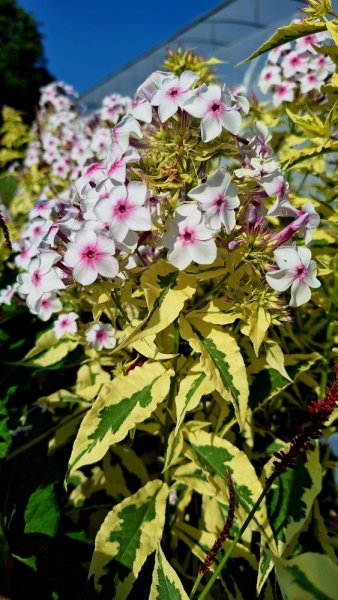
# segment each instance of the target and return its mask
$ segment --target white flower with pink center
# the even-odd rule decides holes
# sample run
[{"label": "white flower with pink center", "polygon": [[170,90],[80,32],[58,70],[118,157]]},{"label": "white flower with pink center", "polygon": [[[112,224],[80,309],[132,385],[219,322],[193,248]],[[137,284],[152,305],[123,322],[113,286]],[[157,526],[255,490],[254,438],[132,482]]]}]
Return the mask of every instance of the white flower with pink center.
[{"label": "white flower with pink center", "polygon": [[302,52],[310,52],[316,55],[316,51],[313,47],[313,45],[319,45],[323,38],[320,34],[311,34],[304,36],[296,41],[296,50]]},{"label": "white flower with pink center", "polygon": [[273,95],[272,101],[274,106],[277,107],[283,102],[292,102],[294,98],[294,89],[296,85],[294,82],[283,81],[281,84],[277,85],[275,91]]},{"label": "white flower with pink center", "polygon": [[290,43],[286,43],[286,44],[281,45],[271,50],[268,55],[268,62],[274,64],[278,63],[280,56],[291,48],[291,44]]},{"label": "white flower with pink center", "polygon": [[132,116],[139,121],[147,123],[151,123],[152,119],[152,107],[149,101],[145,99],[139,98],[132,101],[131,107],[129,111]]},{"label": "white flower with pink center", "polygon": [[300,79],[301,91],[304,94],[313,90],[321,91],[319,90],[323,84],[326,77],[325,72],[317,72],[317,73],[313,71],[306,74]]},{"label": "white flower with pink center", "polygon": [[23,269],[27,269],[28,266],[32,258],[38,254],[38,248],[29,244],[28,240],[21,240],[23,241],[13,243],[13,250],[19,253],[14,257],[14,261],[16,266]]},{"label": "white flower with pink center", "polygon": [[271,66],[269,65],[263,69],[259,77],[258,84],[259,89],[261,90],[263,94],[266,94],[273,85],[281,84],[281,71],[279,66]]},{"label": "white flower with pink center", "polygon": [[5,288],[0,290],[0,305],[2,304],[6,305],[10,305],[14,294],[16,289],[12,286],[9,285]]},{"label": "white flower with pink center", "polygon": [[36,247],[40,244],[43,239],[48,232],[53,223],[51,220],[48,220],[38,217],[32,220],[28,225],[23,235],[24,238],[29,240],[30,244]]},{"label": "white flower with pink center", "polygon": [[286,78],[292,77],[297,73],[303,73],[303,74],[307,73],[309,65],[308,62],[302,54],[296,51],[292,51],[286,55],[283,59],[281,64],[283,69],[283,73]]},{"label": "white flower with pink center", "polygon": [[40,320],[45,321],[49,320],[52,314],[56,312],[60,312],[62,309],[62,304],[59,298],[56,293],[47,293],[43,294],[36,304],[36,306],[31,311],[32,313],[37,315]]},{"label": "white flower with pink center", "polygon": [[327,76],[335,71],[335,66],[332,60],[328,56],[320,54],[311,60],[310,65],[311,69],[319,75],[323,75],[323,78],[326,78]]},{"label": "white flower with pink center", "polygon": [[109,324],[105,324],[99,321],[99,322],[93,325],[85,331],[85,336],[88,343],[98,351],[102,350],[103,348],[107,349],[111,349],[116,346],[115,329]]},{"label": "white flower with pink center", "polygon": [[110,224],[110,231],[114,239],[121,241],[125,238],[129,230],[138,231],[147,231],[151,229],[151,221],[149,209],[144,206],[148,193],[147,186],[140,182],[132,181],[127,186],[119,185],[113,188],[107,198],[100,199],[94,208],[94,212],[96,216],[101,222]]},{"label": "white flower with pink center", "polygon": [[65,288],[64,284],[53,265],[62,257],[57,252],[51,251],[44,251],[30,261],[27,272],[21,273],[17,276],[18,288],[18,292],[22,294],[27,295],[26,302],[29,308],[34,308],[44,293],[60,290]]},{"label": "white flower with pink center", "polygon": [[275,260],[279,268],[266,274],[266,280],[271,287],[278,292],[282,292],[291,287],[291,298],[289,305],[293,307],[299,306],[309,301],[311,297],[311,292],[310,288],[317,288],[321,285],[316,277],[317,269],[315,261],[311,259],[311,251],[306,247],[297,247],[295,244],[291,246],[281,246],[274,251]]},{"label": "white flower with pink center", "polygon": [[88,285],[92,283],[97,279],[98,275],[111,278],[116,277],[119,271],[119,266],[117,261],[113,255],[115,252],[115,244],[113,240],[106,236],[97,234],[92,230],[82,230],[75,236],[75,241],[68,244],[63,260],[66,266],[71,267],[74,280],[83,285]]},{"label": "white flower with pink center", "polygon": [[228,89],[222,89],[216,85],[207,86],[203,84],[199,89],[195,95],[185,102],[183,106],[184,110],[193,116],[201,119],[201,137],[203,142],[208,142],[219,136],[223,128],[231,133],[235,135],[239,132],[241,125],[242,119],[240,114],[236,107],[231,105],[231,95]]},{"label": "white flower with pink center", "polygon": [[237,187],[231,181],[231,175],[227,172],[218,171],[204,183],[191,190],[188,194],[189,197],[199,202],[201,209],[205,211],[205,220],[207,225],[212,229],[219,231],[223,225],[227,234],[229,234],[236,224],[236,218],[234,209],[240,205],[240,201],[237,195]]},{"label": "white flower with pink center", "polygon": [[175,217],[169,229],[162,238],[162,243],[168,250],[168,261],[180,270],[184,269],[193,261],[199,264],[211,264],[215,260],[217,253],[216,245],[212,237],[215,233],[208,228],[201,222],[202,218],[201,212],[193,205],[183,205],[176,210]]},{"label": "white flower with pink center", "polygon": [[137,139],[141,139],[143,136],[141,128],[139,123],[133,116],[129,114],[122,118],[120,122],[113,128],[112,133],[112,141],[118,143],[124,153],[129,149],[129,140],[130,136],[136,137]]},{"label": "white flower with pink center", "polygon": [[129,162],[133,162],[139,159],[140,157],[139,153],[135,149],[131,147],[124,153],[121,147],[118,143],[113,143],[110,147],[108,152],[108,156],[104,162],[109,178],[116,182],[120,183],[124,183],[126,179],[126,167]]},{"label": "white flower with pink center", "polygon": [[156,91],[151,100],[151,104],[158,107],[158,114],[162,124],[177,112],[178,108],[183,108],[183,103],[193,95],[192,86],[199,78],[197,74],[191,71],[185,71],[178,77],[171,75],[162,79],[160,84],[160,88]]},{"label": "white flower with pink center", "polygon": [[65,333],[76,333],[78,328],[76,321],[79,317],[75,312],[70,312],[68,313],[64,313],[60,314],[58,318],[54,323],[53,328],[56,339],[60,339]]}]

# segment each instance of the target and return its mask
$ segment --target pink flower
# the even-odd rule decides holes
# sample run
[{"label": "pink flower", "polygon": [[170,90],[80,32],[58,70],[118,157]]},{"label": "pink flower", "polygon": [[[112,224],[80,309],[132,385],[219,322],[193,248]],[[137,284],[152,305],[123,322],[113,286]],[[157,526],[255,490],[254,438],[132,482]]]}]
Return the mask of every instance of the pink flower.
[{"label": "pink flower", "polygon": [[169,249],[168,256],[168,261],[180,270],[184,269],[193,261],[199,264],[211,264],[215,260],[217,253],[216,243],[211,239],[214,232],[207,228],[201,221],[202,216],[199,210],[193,205],[184,205],[176,210],[175,219],[172,223],[170,228],[162,238],[163,245]]},{"label": "pink flower", "polygon": [[146,185],[140,182],[132,181],[127,186],[123,185],[115,186],[110,192],[108,197],[99,200],[94,209],[94,213],[101,222],[106,223],[110,223],[110,231],[115,240],[123,241],[129,230],[140,231],[149,231],[151,227],[150,211],[143,206],[148,194],[148,190]]},{"label": "pink flower", "polygon": [[73,279],[83,285],[88,285],[94,282],[100,274],[105,277],[115,277],[119,271],[119,266],[117,260],[112,256],[115,252],[115,245],[114,241],[106,236],[98,234],[91,230],[84,230],[77,233],[75,241],[68,244],[64,259],[65,265],[73,268]]},{"label": "pink flower", "polygon": [[26,301],[29,308],[35,308],[36,304],[45,293],[63,289],[65,286],[63,282],[53,266],[61,257],[57,252],[51,251],[45,251],[40,253],[38,257],[32,259],[26,272],[19,274],[17,278],[18,286],[18,292],[27,295]]},{"label": "pink flower", "polygon": [[326,75],[324,71],[316,73],[314,72],[310,72],[300,79],[301,85],[301,92],[305,94],[310,91],[315,90],[319,91],[324,82]]},{"label": "pink flower", "polygon": [[62,304],[56,293],[47,293],[43,294],[36,304],[35,308],[30,310],[32,313],[37,315],[40,320],[45,321],[49,320],[53,313],[58,312],[62,309]]},{"label": "pink flower", "polygon": [[242,119],[240,114],[236,107],[231,105],[231,95],[228,89],[222,89],[216,85],[207,86],[203,84],[195,95],[185,102],[183,106],[184,110],[193,116],[201,119],[201,137],[203,142],[208,142],[219,136],[223,128],[231,133],[236,135],[240,130]]},{"label": "pink flower", "polygon": [[184,103],[193,93],[191,89],[192,86],[199,78],[197,74],[191,71],[185,71],[178,77],[171,75],[162,79],[160,83],[160,88],[156,91],[151,100],[151,104],[154,106],[158,106],[158,114],[162,124],[177,112],[178,108],[182,108]]},{"label": "pink flower", "polygon": [[74,311],[69,313],[64,313],[60,314],[58,318],[54,323],[53,329],[56,338],[59,339],[66,333],[76,333],[77,329],[77,325],[76,321],[79,317]]},{"label": "pink flower", "polygon": [[317,288],[321,285],[316,276],[317,269],[315,261],[311,260],[311,251],[306,247],[297,247],[295,244],[291,246],[281,246],[275,250],[274,255],[276,262],[279,267],[279,270],[272,271],[266,274],[266,279],[269,285],[276,291],[282,292],[291,287],[291,299],[288,305],[296,307],[309,301],[311,297],[310,287]]},{"label": "pink flower", "polygon": [[99,321],[99,322],[91,326],[85,333],[86,340],[97,350],[102,350],[103,348],[110,349],[114,348],[116,345],[115,331],[111,324],[105,324]]},{"label": "pink flower", "polygon": [[276,107],[280,105],[284,101],[288,102],[292,102],[294,98],[294,89],[296,84],[294,82],[290,82],[284,81],[276,87],[276,89],[273,95],[273,105]]},{"label": "pink flower", "polygon": [[271,66],[269,65],[263,69],[259,77],[258,86],[264,95],[273,85],[280,84],[281,80],[281,72],[279,66]]},{"label": "pink flower", "polygon": [[308,62],[299,52],[293,51],[285,56],[282,61],[282,65],[284,76],[287,78],[291,77],[297,73],[306,73],[308,70]]},{"label": "pink flower", "polygon": [[227,234],[234,228],[236,221],[234,208],[236,208],[241,204],[237,195],[237,188],[231,181],[230,173],[218,171],[208,179],[206,183],[202,184],[191,190],[188,194],[189,197],[200,202],[202,209],[206,211],[205,214],[206,224],[211,228],[215,230],[220,230],[223,225]]}]

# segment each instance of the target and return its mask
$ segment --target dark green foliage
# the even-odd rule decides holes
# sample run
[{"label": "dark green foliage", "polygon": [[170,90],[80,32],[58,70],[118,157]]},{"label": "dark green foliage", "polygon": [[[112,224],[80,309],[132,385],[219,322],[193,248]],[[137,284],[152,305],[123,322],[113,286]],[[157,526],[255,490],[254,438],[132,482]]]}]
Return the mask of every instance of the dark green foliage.
[{"label": "dark green foliage", "polygon": [[46,63],[43,52],[42,37],[32,16],[23,9],[17,6],[16,0],[0,0],[0,105],[7,105],[23,111],[25,119],[30,120],[34,117],[34,112],[39,96],[39,88],[50,82],[52,78],[46,67]]}]

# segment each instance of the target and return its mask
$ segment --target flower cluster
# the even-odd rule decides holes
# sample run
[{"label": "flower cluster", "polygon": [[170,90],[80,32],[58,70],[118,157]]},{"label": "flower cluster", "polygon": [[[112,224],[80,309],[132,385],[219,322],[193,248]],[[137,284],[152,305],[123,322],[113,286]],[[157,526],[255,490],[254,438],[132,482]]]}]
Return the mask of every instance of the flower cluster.
[{"label": "flower cluster", "polygon": [[[82,120],[77,117],[71,97],[73,90],[66,85],[54,84],[43,90],[41,105],[43,114],[50,113],[49,122],[63,132],[57,137],[46,127],[38,133],[41,139],[40,149],[50,145],[50,156],[44,151],[44,160],[53,162],[51,169],[55,176],[55,166],[61,162],[60,139],[68,153],[62,160],[67,176],[74,184],[56,193],[55,182],[46,188],[29,213],[29,219],[14,247],[16,266],[22,270],[15,285],[15,292],[25,299],[30,311],[46,321],[52,313],[63,311],[62,293],[75,283],[90,286],[107,278],[120,286],[129,278],[133,268],[146,265],[159,258],[165,258],[179,270],[184,270],[193,262],[199,265],[210,265],[218,258],[225,260],[237,248],[242,248],[258,267],[257,278],[277,292],[282,292],[291,287],[291,306],[299,306],[310,299],[312,288],[321,285],[316,278],[316,266],[307,247],[296,247],[294,236],[298,233],[308,245],[312,238],[312,230],[319,225],[319,217],[311,203],[305,203],[301,209],[293,208],[288,195],[288,186],[269,146],[270,135],[265,125],[257,121],[254,132],[243,132],[243,118],[250,108],[246,97],[230,91],[225,85],[205,84],[193,71],[184,71],[179,76],[157,70],[139,87],[135,100],[128,104],[128,112],[112,129],[97,127],[97,116]],[[98,330],[88,330],[84,337],[96,348],[112,348],[116,341],[102,324]],[[59,316],[54,328],[57,337],[77,330],[76,313],[68,312]],[[114,107],[126,109],[127,100],[112,95],[101,110],[101,118],[107,118],[108,107],[113,120]],[[280,232],[270,225],[270,216],[292,219]],[[248,247],[250,236],[258,236],[258,261]],[[95,146],[97,133],[105,139],[102,150]],[[6,303],[13,290],[4,290],[1,297]],[[28,153],[31,162],[32,145]]]},{"label": "flower cluster", "polygon": [[272,93],[273,106],[277,107],[283,102],[293,102],[299,94],[317,97],[323,84],[327,82],[335,70],[335,65],[328,55],[316,52],[314,46],[321,47],[329,35],[326,31],[320,33],[308,35],[298,39],[294,44],[287,43],[277,47],[270,51],[263,69],[259,75],[258,86],[263,94]]}]

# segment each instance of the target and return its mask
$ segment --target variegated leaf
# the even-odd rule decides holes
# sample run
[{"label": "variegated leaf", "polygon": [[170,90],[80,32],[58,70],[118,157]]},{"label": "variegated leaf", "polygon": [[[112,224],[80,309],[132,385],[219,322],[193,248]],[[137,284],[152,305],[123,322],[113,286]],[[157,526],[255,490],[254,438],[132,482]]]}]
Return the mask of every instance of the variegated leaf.
[{"label": "variegated leaf", "polygon": [[93,576],[96,589],[100,591],[104,581],[107,582],[107,592],[113,600],[124,600],[129,594],[141,568],[149,555],[156,549],[161,539],[165,520],[166,501],[169,491],[168,486],[159,480],[155,480],[148,483],[135,494],[125,499],[110,512],[105,519],[96,537],[95,546],[89,573],[89,577]]},{"label": "variegated leaf", "polygon": [[[322,480],[322,472],[319,460],[318,447],[307,453],[307,460],[299,459],[295,469],[289,469],[276,479],[267,497],[267,503],[269,522],[272,528],[277,545],[277,551],[273,549],[274,554],[284,557],[294,540],[304,526],[312,510],[314,501],[321,490]],[[259,569],[258,588],[260,590],[273,565],[270,553],[263,542]],[[273,467],[273,463],[276,459],[272,457],[265,469],[267,475],[271,474]]]},{"label": "variegated leaf", "polygon": [[[243,520],[250,511],[262,491],[262,486],[251,463],[245,453],[237,448],[230,442],[215,435],[204,431],[184,433],[187,446],[186,454],[203,472],[207,477],[208,483],[212,485],[218,498],[223,503],[228,503],[228,488],[226,474],[226,468],[230,468],[235,491],[235,496],[242,510],[239,514],[236,508],[237,517]],[[264,500],[255,514],[252,527],[258,528],[274,548],[272,532],[268,522],[266,506]]]},{"label": "variegated leaf", "polygon": [[255,51],[247,58],[241,62],[245,63],[279,46],[305,36],[323,31],[326,29],[326,23],[322,21],[317,22],[315,21],[305,21],[296,23],[294,22],[286,26],[283,26],[277,29],[275,33]]},{"label": "variegated leaf", "polygon": [[166,558],[160,546],[159,546],[156,553],[155,564],[153,573],[152,584],[149,597],[149,600],[189,600],[188,596],[184,589],[182,584],[177,574]]},{"label": "variegated leaf", "polygon": [[215,389],[211,381],[203,369],[201,364],[198,360],[190,369],[184,378],[181,380],[178,392],[175,399],[177,419],[175,432],[177,433],[183,423],[187,411],[192,411],[197,407],[203,395],[209,394]]},{"label": "variegated leaf", "polygon": [[159,403],[165,399],[169,390],[170,381],[173,371],[167,369],[160,363],[147,362],[131,371],[128,375],[115,378],[110,384],[105,384],[93,405],[83,420],[73,446],[69,468],[70,472],[75,468],[94,463],[102,458],[110,446],[125,438],[129,430],[149,417]]},{"label": "variegated leaf", "polygon": [[181,316],[180,323],[180,329],[182,337],[188,341],[193,350],[201,354],[201,365],[214,387],[224,399],[232,402],[235,410],[236,417],[240,426],[243,427],[246,414],[249,390],[245,365],[238,345],[234,337],[229,333],[216,326],[204,322],[199,319],[192,318],[188,320]]},{"label": "variegated leaf", "polygon": [[274,558],[277,580],[284,598],[288,600],[334,600],[337,598],[338,582],[338,568],[327,556],[312,552],[308,552],[287,560],[276,557]]}]

